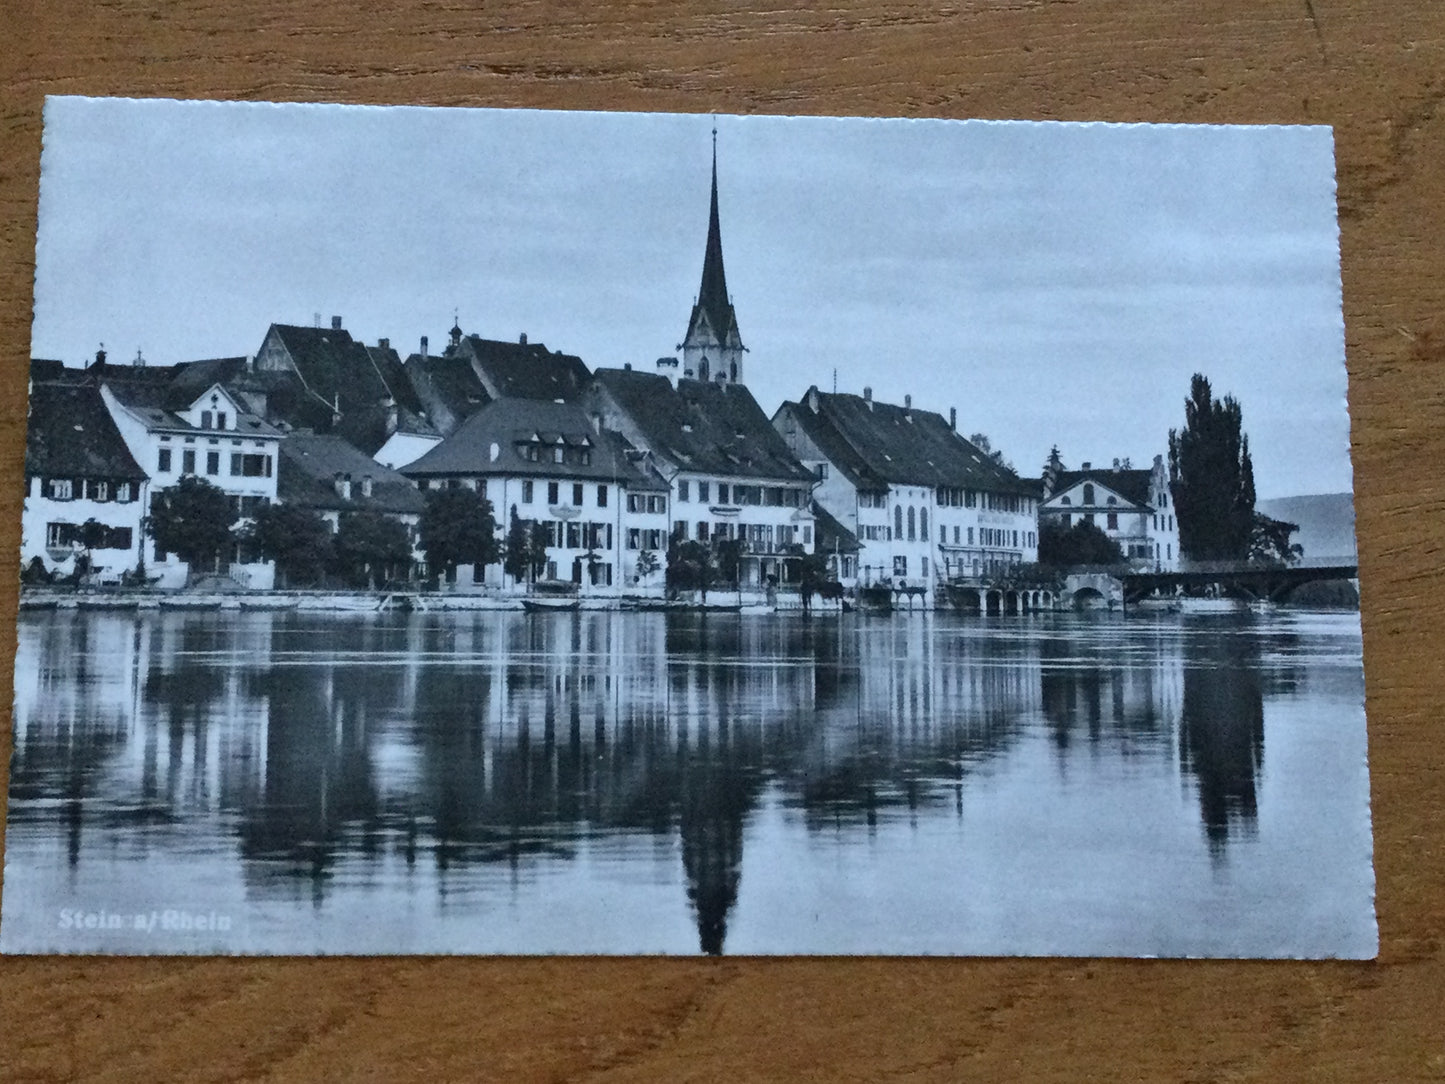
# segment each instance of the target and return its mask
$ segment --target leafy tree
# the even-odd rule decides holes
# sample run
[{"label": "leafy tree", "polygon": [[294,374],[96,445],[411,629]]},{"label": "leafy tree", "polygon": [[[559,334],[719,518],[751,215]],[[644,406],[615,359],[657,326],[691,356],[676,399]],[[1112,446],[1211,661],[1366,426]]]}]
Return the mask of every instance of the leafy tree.
[{"label": "leafy tree", "polygon": [[550,535],[547,524],[537,521],[532,521],[529,528],[529,555],[531,575],[534,580],[544,575],[548,561],[548,548],[550,544]]},{"label": "leafy tree", "polygon": [[1298,560],[1303,554],[1303,547],[1299,544],[1289,542],[1290,536],[1299,529],[1297,524],[1275,519],[1260,513],[1255,513],[1248,557],[1250,561],[1275,565],[1286,565]]},{"label": "leafy tree", "polygon": [[434,571],[443,570],[449,574],[460,564],[494,564],[500,559],[500,547],[496,538],[492,503],[474,489],[460,488],[428,491],[426,506],[419,520],[421,547]]},{"label": "leafy tree", "polygon": [[88,563],[92,558],[93,550],[104,547],[110,533],[110,528],[91,517],[80,526],[77,532],[77,539],[81,544],[84,555]]},{"label": "leafy tree", "polygon": [[344,513],[340,518],[334,548],[338,570],[350,581],[373,589],[377,583],[395,579],[398,568],[408,570],[412,559],[412,543],[406,527],[396,519],[374,510]]},{"label": "leafy tree", "polygon": [[743,544],[740,539],[725,539],[717,543],[715,559],[718,577],[724,582],[736,588],[740,580]]},{"label": "leafy tree", "polygon": [[668,589],[672,591],[687,590],[698,590],[705,603],[707,591],[716,580],[718,571],[713,550],[702,542],[685,540],[675,537],[669,550],[666,579]]},{"label": "leafy tree", "polygon": [[1007,470],[1013,471],[1013,466],[1004,456],[1001,450],[994,449],[988,436],[981,432],[970,435],[969,441],[995,463]]},{"label": "leafy tree", "polygon": [[1114,565],[1123,563],[1124,555],[1118,544],[1096,525],[1081,520],[1067,529],[1052,521],[1040,524],[1038,555],[1038,564],[1063,569],[1081,565]]},{"label": "leafy tree", "polygon": [[1248,557],[1254,528],[1255,488],[1247,435],[1243,432],[1241,404],[1231,395],[1215,401],[1208,379],[1197,373],[1192,378],[1190,396],[1185,402],[1185,428],[1169,432],[1170,474],[1181,550],[1196,560],[1236,560]]},{"label": "leafy tree", "polygon": [[533,568],[531,547],[532,539],[529,523],[519,517],[517,507],[514,503],[510,510],[509,526],[506,538],[503,563],[504,571],[516,581],[526,580]]},{"label": "leafy tree", "polygon": [[333,556],[333,540],[329,526],[318,512],[293,505],[273,504],[259,509],[247,534],[247,540],[256,546],[263,558],[274,561],[283,583],[300,586],[310,586],[318,582]]},{"label": "leafy tree", "polygon": [[638,555],[635,566],[635,574],[639,582],[644,582],[659,570],[660,564],[656,555],[651,550],[643,549]]},{"label": "leafy tree", "polygon": [[221,552],[236,540],[231,525],[235,519],[228,496],[217,487],[199,477],[185,476],[177,485],[156,491],[152,497],[148,531],[160,550],[175,554],[190,567],[188,573],[197,566],[214,564]]}]

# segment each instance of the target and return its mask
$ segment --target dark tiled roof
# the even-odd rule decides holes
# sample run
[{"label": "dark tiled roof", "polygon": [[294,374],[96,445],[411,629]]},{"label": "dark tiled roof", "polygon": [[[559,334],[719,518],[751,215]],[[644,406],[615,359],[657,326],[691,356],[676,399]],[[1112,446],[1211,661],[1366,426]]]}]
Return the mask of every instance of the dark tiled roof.
[{"label": "dark tiled roof", "polygon": [[171,395],[169,404],[173,410],[186,408],[214,384],[228,385],[240,374],[244,374],[246,361],[244,357],[209,359],[180,363],[173,368],[174,375],[170,381]]},{"label": "dark tiled roof", "polygon": [[462,355],[472,357],[479,369],[483,385],[494,398],[560,399],[571,401],[579,397],[589,383],[590,373],[579,357],[550,351],[541,343],[502,342],[471,335],[463,340]]},{"label": "dark tiled roof", "polygon": [[857,537],[815,501],[810,505],[815,521],[815,552],[820,553],[860,553],[861,546]]},{"label": "dark tiled roof", "polygon": [[367,352],[398,406],[412,417],[419,415],[424,409],[412,385],[411,379],[397,351],[389,345],[385,346],[366,347]]},{"label": "dark tiled roof", "polygon": [[1124,469],[1116,470],[1106,468],[1084,471],[1059,471],[1053,490],[1054,497],[1082,482],[1088,481],[1108,488],[1134,504],[1147,508],[1152,507],[1149,500],[1149,493],[1152,471],[1148,469]]},{"label": "dark tiled roof", "polygon": [[813,387],[793,409],[801,419],[816,407],[817,431],[833,430],[825,438],[833,448],[843,444],[852,452],[839,467],[862,478],[875,478],[893,484],[933,487],[944,486],[1032,495],[1036,492],[1030,484],[1004,468],[962,436],[942,416],[934,412],[864,399],[857,395],[819,392]]},{"label": "dark tiled roof", "polygon": [[[587,416],[577,405],[536,400],[516,399],[495,402],[474,413],[451,436],[402,470],[407,476],[420,477],[456,475],[534,475],[540,477],[588,478],[625,484],[630,488],[667,489],[666,484],[642,462],[642,456],[615,432],[595,432]],[[516,445],[539,436],[543,452],[561,442],[568,448],[591,447],[590,463],[534,461],[523,458]]]},{"label": "dark tiled roof", "polygon": [[132,456],[103,401],[98,387],[92,384],[38,383],[32,385],[26,448],[26,475],[144,480],[147,476]]},{"label": "dark tiled roof", "polygon": [[784,402],[775,418],[774,427],[795,423],[817,448],[850,483],[859,489],[870,491],[887,490],[889,482],[869,467],[866,461],[847,441],[835,427],[820,416],[794,402]]},{"label": "dark tiled roof", "polygon": [[680,380],[675,389],[665,376],[630,370],[601,369],[594,374],[598,384],[630,418],[651,451],[682,469],[715,475],[812,482],[813,475],[795,458],[745,386]]},{"label": "dark tiled roof", "polygon": [[492,400],[478,379],[468,358],[412,354],[404,364],[422,409],[442,432],[454,427]]},{"label": "dark tiled roof", "polygon": [[[279,446],[277,489],[278,500],[284,503],[324,510],[352,511],[367,510],[398,514],[419,514],[424,506],[424,497],[406,477],[375,462],[342,438],[332,435],[291,434]],[[345,500],[337,493],[334,481],[336,474],[351,475],[351,499]],[[372,493],[369,498],[362,494],[362,479],[369,476],[372,480]]]},{"label": "dark tiled roof", "polygon": [[[228,436],[241,437],[251,436],[258,437],[276,436],[280,433],[275,427],[252,413],[241,411],[235,416],[233,430],[204,430],[191,424],[169,407],[174,400],[174,391],[166,384],[135,381],[108,381],[104,384],[119,401],[150,428],[205,432],[212,435],[223,432]],[[191,401],[203,393],[203,388]]]}]

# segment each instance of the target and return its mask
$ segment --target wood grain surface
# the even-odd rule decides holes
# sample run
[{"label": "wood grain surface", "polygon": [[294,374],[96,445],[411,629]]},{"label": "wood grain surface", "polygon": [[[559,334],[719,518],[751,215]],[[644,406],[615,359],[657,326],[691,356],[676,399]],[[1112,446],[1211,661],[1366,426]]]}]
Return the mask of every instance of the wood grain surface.
[{"label": "wood grain surface", "polygon": [[[1335,127],[1361,565],[1381,953],[1376,963],[928,960],[380,959],[374,960],[0,959],[0,1080],[330,1079],[425,1080],[1445,1080],[1445,880],[1441,550],[1445,543],[1445,449],[1440,422],[1445,393],[1445,3],[1326,0],[959,0],[945,9],[905,0],[835,0],[818,11],[708,0],[498,3],[473,11],[455,0],[430,0],[405,11],[372,1],[145,5],[131,0],[4,0],[0,14],[0,414],[0,549],[18,547],[41,109],[45,93],[658,110],[1222,122],[1325,122]],[[0,590],[0,646],[14,652],[14,577]],[[0,751],[8,764],[8,711]]]}]

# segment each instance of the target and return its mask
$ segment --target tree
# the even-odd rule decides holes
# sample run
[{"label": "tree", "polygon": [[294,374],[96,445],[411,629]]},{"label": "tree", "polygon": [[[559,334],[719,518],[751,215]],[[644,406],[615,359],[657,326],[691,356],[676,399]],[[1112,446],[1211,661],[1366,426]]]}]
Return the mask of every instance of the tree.
[{"label": "tree", "polygon": [[444,571],[450,576],[459,564],[485,565],[497,562],[500,556],[500,548],[496,539],[492,503],[475,490],[463,488],[429,491],[419,525],[421,547],[433,571]]},{"label": "tree", "polygon": [[644,582],[661,568],[657,557],[652,550],[645,549],[639,552],[635,565],[635,572],[638,582]]},{"label": "tree", "polygon": [[995,463],[1007,470],[1013,471],[1013,466],[1004,456],[1001,450],[993,449],[990,438],[981,432],[970,435],[969,441]]},{"label": "tree", "polygon": [[223,550],[233,544],[235,537],[231,527],[234,517],[229,497],[218,488],[202,478],[186,475],[176,485],[153,493],[147,529],[159,549],[176,555],[189,566],[188,577],[195,566],[213,564]]},{"label": "tree", "polygon": [[708,588],[716,581],[717,569],[712,549],[702,542],[685,540],[675,535],[669,550],[666,577],[667,586],[670,591],[691,590],[699,591],[704,602]]},{"label": "tree", "polygon": [[1057,445],[1055,444],[1051,449],[1042,471],[1042,476],[1045,499],[1053,494],[1059,478],[1066,469]]},{"label": "tree", "polygon": [[79,528],[77,532],[77,540],[80,544],[88,565],[93,560],[93,550],[104,547],[110,533],[110,528],[92,517],[86,520]]},{"label": "tree", "polygon": [[1038,554],[1038,564],[1056,568],[1065,568],[1083,565],[1115,565],[1123,563],[1124,555],[1118,544],[1096,525],[1081,520],[1068,528],[1052,522],[1045,522],[1040,525]]},{"label": "tree", "polygon": [[534,581],[545,574],[548,562],[548,550],[551,540],[548,524],[538,521],[532,521],[529,528],[529,555],[531,576]]},{"label": "tree", "polygon": [[275,504],[259,509],[247,534],[247,541],[255,545],[263,558],[273,561],[284,585],[309,586],[317,583],[333,556],[333,540],[329,526],[318,512],[293,505]]},{"label": "tree", "polygon": [[407,529],[401,522],[378,511],[365,510],[345,513],[340,518],[334,545],[337,568],[351,582],[374,588],[378,581],[385,582],[396,578],[397,568],[408,570],[412,560],[412,543]]},{"label": "tree", "polygon": [[1291,535],[1299,529],[1297,524],[1275,519],[1260,513],[1255,513],[1248,556],[1249,561],[1274,565],[1287,565],[1299,559],[1304,553],[1302,545],[1288,541]]},{"label": "tree", "polygon": [[531,533],[529,529],[529,522],[521,519],[515,504],[510,509],[509,526],[505,543],[503,563],[504,571],[516,581],[526,580],[533,567],[531,548]]},{"label": "tree", "polygon": [[1247,436],[1243,431],[1241,406],[1232,395],[1214,401],[1209,381],[1197,372],[1192,378],[1190,396],[1185,402],[1185,428],[1169,431],[1170,476],[1182,551],[1197,560],[1239,560],[1248,557],[1254,526],[1255,489]]},{"label": "tree", "polygon": [[717,542],[715,560],[718,577],[724,582],[730,584],[736,589],[740,581],[743,545],[741,540],[729,538]]}]

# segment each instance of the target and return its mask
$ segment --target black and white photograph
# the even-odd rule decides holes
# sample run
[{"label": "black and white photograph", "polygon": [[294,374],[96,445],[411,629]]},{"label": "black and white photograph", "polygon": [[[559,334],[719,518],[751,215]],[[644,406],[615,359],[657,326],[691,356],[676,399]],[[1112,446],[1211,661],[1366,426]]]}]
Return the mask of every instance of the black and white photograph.
[{"label": "black and white photograph", "polygon": [[0,942],[4,954],[424,954],[909,955],[1374,958],[1377,935],[1333,134],[1327,126],[1172,125],[572,112],[49,97],[44,110]]}]

